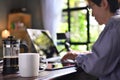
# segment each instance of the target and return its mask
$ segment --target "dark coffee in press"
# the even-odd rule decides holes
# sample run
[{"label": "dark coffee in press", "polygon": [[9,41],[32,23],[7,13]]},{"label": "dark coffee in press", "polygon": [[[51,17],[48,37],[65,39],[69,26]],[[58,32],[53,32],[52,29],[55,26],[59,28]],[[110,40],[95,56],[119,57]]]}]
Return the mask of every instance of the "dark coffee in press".
[{"label": "dark coffee in press", "polygon": [[17,58],[12,58],[8,57],[10,58],[3,58],[4,63],[2,64],[4,65],[3,70],[3,74],[5,74],[16,73],[18,70],[18,58],[16,57]]}]

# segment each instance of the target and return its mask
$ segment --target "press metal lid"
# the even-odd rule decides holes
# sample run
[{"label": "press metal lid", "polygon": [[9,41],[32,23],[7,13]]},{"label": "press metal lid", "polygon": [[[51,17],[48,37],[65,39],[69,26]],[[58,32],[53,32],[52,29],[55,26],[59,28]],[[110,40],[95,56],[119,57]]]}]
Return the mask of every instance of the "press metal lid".
[{"label": "press metal lid", "polygon": [[8,36],[8,38],[4,39],[3,42],[5,44],[16,44],[17,43],[17,39],[16,41],[15,36]]}]

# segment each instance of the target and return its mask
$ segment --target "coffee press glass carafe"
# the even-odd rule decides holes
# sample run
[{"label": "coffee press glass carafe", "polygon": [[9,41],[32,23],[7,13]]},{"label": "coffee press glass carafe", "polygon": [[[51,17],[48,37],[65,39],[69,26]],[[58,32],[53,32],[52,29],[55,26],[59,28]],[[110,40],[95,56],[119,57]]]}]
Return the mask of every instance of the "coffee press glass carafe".
[{"label": "coffee press glass carafe", "polygon": [[16,40],[15,37],[11,36],[10,35],[7,39],[3,40],[3,74],[7,74],[16,73],[18,70],[18,58],[19,50],[20,40]]}]

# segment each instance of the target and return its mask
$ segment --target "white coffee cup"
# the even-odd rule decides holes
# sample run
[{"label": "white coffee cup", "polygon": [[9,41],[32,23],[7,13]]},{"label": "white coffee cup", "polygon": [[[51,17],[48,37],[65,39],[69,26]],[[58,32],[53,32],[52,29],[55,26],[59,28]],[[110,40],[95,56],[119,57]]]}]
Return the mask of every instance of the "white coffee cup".
[{"label": "white coffee cup", "polygon": [[40,58],[39,54],[37,53],[20,53],[18,59],[19,57],[19,70],[21,77],[31,77],[38,76],[39,72]]}]

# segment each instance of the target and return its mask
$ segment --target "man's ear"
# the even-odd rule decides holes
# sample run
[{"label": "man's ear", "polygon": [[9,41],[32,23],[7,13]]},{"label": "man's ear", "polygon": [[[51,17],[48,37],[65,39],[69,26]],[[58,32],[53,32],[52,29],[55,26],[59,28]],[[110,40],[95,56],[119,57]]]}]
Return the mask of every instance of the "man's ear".
[{"label": "man's ear", "polygon": [[108,1],[106,0],[102,0],[101,4],[101,8],[102,7],[106,9],[110,8],[109,7]]}]

